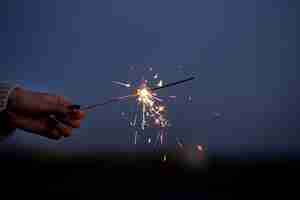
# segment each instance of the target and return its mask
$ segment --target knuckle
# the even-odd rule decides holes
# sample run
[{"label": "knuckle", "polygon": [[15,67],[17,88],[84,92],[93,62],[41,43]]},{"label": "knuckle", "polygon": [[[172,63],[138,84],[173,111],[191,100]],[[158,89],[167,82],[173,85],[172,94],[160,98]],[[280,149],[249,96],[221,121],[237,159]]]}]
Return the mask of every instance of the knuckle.
[{"label": "knuckle", "polygon": [[66,112],[65,106],[66,104],[65,98],[62,96],[56,95],[52,98],[54,98],[54,105],[56,110],[60,112]]},{"label": "knuckle", "polygon": [[73,128],[80,128],[81,124],[79,120],[76,120],[71,122]]},{"label": "knuckle", "polygon": [[65,100],[63,96],[58,95],[54,95],[55,103],[58,107],[59,106],[64,105]]},{"label": "knuckle", "polygon": [[71,104],[71,102],[65,97],[60,95],[56,95],[57,101],[59,105],[64,106],[70,106]]},{"label": "knuckle", "polygon": [[81,126],[81,124],[79,123],[74,123],[73,127],[76,128],[80,128]]},{"label": "knuckle", "polygon": [[72,129],[68,127],[67,127],[63,129],[63,134],[66,138],[67,137],[71,136],[72,132]]},{"label": "knuckle", "polygon": [[86,113],[81,111],[81,119],[84,119],[86,117]]},{"label": "knuckle", "polygon": [[54,95],[49,94],[45,93],[39,93],[38,98],[39,98],[45,102],[48,103],[52,103],[56,102],[56,96]]},{"label": "knuckle", "polygon": [[66,119],[62,120],[63,123],[69,126],[71,126],[71,128],[80,128],[80,120],[72,119],[68,117]]}]

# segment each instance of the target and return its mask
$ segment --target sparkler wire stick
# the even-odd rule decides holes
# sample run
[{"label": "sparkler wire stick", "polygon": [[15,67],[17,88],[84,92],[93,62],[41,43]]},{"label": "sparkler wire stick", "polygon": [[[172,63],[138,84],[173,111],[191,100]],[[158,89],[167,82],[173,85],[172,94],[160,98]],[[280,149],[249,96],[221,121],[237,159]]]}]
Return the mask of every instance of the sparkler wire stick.
[{"label": "sparkler wire stick", "polygon": [[102,103],[91,105],[84,106],[80,106],[80,110],[85,111],[92,110],[96,108],[104,106],[108,104],[115,103],[113,102],[118,102],[122,100],[130,98],[136,96],[134,95],[129,95],[129,96],[114,98],[108,100]]},{"label": "sparkler wire stick", "polygon": [[170,87],[180,84],[184,83],[185,82],[191,81],[195,79],[195,77],[190,77],[190,78],[183,80],[167,84],[160,87],[153,88],[150,90],[154,91]]},{"label": "sparkler wire stick", "polygon": [[[119,102],[119,101],[133,97],[136,97],[135,93],[134,95],[131,95],[123,97],[113,98],[106,101],[102,103],[91,105],[83,106],[77,105],[71,106],[71,109],[79,109],[83,111],[93,110],[93,109],[104,106],[108,104],[110,104],[115,102]],[[154,88],[150,88],[151,91],[155,91],[170,87],[190,81],[191,81],[195,79],[195,77],[190,77],[190,78],[175,82],[167,84],[163,86]]]}]

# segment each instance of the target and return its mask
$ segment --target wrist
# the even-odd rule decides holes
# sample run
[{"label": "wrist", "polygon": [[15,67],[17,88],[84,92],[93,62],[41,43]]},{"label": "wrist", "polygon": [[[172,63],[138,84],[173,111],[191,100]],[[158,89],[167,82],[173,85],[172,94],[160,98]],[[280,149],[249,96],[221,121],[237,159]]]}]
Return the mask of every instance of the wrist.
[{"label": "wrist", "polygon": [[8,133],[13,131],[16,127],[13,125],[12,120],[9,114],[9,113],[12,109],[12,105],[15,104],[15,99],[17,98],[19,91],[18,93],[18,88],[20,88],[16,85],[4,84],[0,84],[1,88],[2,95],[0,99],[1,99],[2,103],[2,109],[0,113],[1,130],[0,137],[1,138],[2,137],[4,132],[6,132]]},{"label": "wrist", "polygon": [[1,112],[7,109],[8,105],[8,102],[10,97],[12,93],[15,89],[16,87],[17,89],[18,85],[14,85],[7,83],[0,83],[0,112]]},{"label": "wrist", "polygon": [[2,121],[4,121],[6,125],[7,128],[13,130],[17,128],[14,123],[14,117],[11,116],[11,113],[15,113],[14,112],[16,109],[16,107],[18,100],[22,94],[23,93],[23,89],[21,87],[17,86],[14,87],[16,88],[12,88],[10,92],[8,97],[7,104],[6,108],[2,114]]},{"label": "wrist", "polygon": [[16,108],[17,103],[21,96],[22,96],[23,90],[21,87],[15,87],[11,92],[8,98],[7,108],[6,110],[10,111],[15,109],[13,108]]}]

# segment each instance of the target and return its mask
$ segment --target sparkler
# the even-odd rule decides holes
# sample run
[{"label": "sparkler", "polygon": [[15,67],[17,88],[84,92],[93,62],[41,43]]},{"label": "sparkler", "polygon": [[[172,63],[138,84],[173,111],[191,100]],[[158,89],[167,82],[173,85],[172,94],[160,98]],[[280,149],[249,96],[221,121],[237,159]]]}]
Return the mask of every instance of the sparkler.
[{"label": "sparkler", "polygon": [[[154,99],[161,101],[157,96],[156,98],[156,93],[153,92],[159,90],[166,88],[175,86],[195,79],[195,77],[190,77],[190,78],[160,86],[153,88],[148,87],[146,83],[148,81],[144,81],[144,82],[140,87],[140,88],[136,90],[134,94],[129,95],[121,97],[118,97],[110,99],[101,103],[91,105],[83,106],[73,106],[73,108],[76,108],[85,111],[93,110],[99,107],[105,106],[105,105],[113,103],[132,98],[137,97],[139,101],[140,99],[142,103],[142,104],[146,104],[146,107],[150,105],[149,103],[152,102],[152,104]],[[116,81],[113,81],[113,83],[129,88],[132,86],[128,83],[124,83]],[[175,96],[170,96],[171,98],[175,98]]]},{"label": "sparkler", "polygon": [[157,87],[152,89],[152,91],[158,90],[166,88],[175,86],[186,82],[191,81],[195,79],[195,77],[190,77],[190,78],[175,82],[167,84],[166,85]]},{"label": "sparkler", "polygon": [[141,126],[142,130],[144,130],[147,123],[146,118],[148,117],[152,118],[155,125],[161,127],[165,127],[168,125],[168,121],[163,115],[165,108],[164,106],[159,104],[161,103],[160,102],[164,101],[158,97],[157,96],[157,95],[152,89],[148,87],[146,82],[145,80],[142,84],[137,90],[135,94],[137,98],[138,104],[142,105],[142,121]]},{"label": "sparkler", "polygon": [[[182,80],[166,84],[161,80],[158,79],[159,74],[155,74],[153,78],[154,80],[158,81],[155,87],[151,87],[148,80],[143,80],[136,88],[132,93],[126,96],[119,97],[108,99],[108,100],[98,104],[83,106],[74,106],[72,107],[84,111],[91,111],[106,105],[123,101],[128,100],[135,99],[137,103],[137,110],[141,110],[141,112],[135,112],[133,119],[130,122],[130,126],[134,128],[134,144],[137,144],[138,142],[139,135],[142,134],[146,127],[154,127],[159,130],[157,134],[156,139],[152,141],[152,138],[148,136],[142,138],[145,138],[145,143],[147,144],[162,145],[166,143],[167,129],[170,125],[170,123],[166,116],[167,108],[164,104],[164,100],[158,96],[157,91],[171,87],[191,81],[195,79],[195,77],[192,77]],[[127,82],[113,81],[114,84],[128,88],[132,88],[134,86]],[[183,148],[183,144],[177,139],[177,143],[181,149]],[[163,162],[167,161],[166,153],[163,157]],[[173,99],[177,96],[169,96],[169,98]],[[124,117],[124,111],[122,115]],[[200,147],[197,148],[200,150]]]}]

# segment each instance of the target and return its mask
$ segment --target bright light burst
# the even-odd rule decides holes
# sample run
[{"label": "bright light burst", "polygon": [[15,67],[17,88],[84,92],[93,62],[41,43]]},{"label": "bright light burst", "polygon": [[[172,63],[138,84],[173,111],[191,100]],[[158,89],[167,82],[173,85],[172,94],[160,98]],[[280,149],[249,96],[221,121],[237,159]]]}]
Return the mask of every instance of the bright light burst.
[{"label": "bright light burst", "polygon": [[[152,73],[152,79],[146,80],[143,78],[136,86],[134,81],[123,82],[119,81],[113,81],[114,84],[125,87],[129,89],[134,88],[133,92],[130,92],[129,95],[113,98],[106,101],[105,102],[81,107],[81,109],[86,111],[95,109],[99,107],[105,106],[105,105],[122,101],[135,99],[135,105],[136,109],[132,117],[129,117],[129,122],[130,126],[134,128],[134,138],[133,143],[137,144],[141,142],[144,144],[158,145],[162,145],[167,143],[167,137],[168,129],[171,125],[167,117],[167,108],[166,99],[171,100],[177,99],[174,95],[171,96],[159,97],[156,91],[178,85],[196,79],[193,76],[189,78],[175,82],[165,84],[163,80],[159,79],[160,75],[157,73],[153,74],[153,69],[154,68],[150,67],[148,72]],[[154,128],[157,132],[156,136],[151,134],[151,135],[145,133],[148,128],[152,130]],[[176,143],[181,150],[183,150],[184,146],[182,142],[176,137]],[[121,112],[121,116],[125,117],[129,116],[125,112]],[[165,153],[162,160],[165,162],[168,160]],[[197,147],[198,151],[202,151],[203,147],[199,145]],[[192,97],[188,96],[188,102],[192,101]],[[130,70],[132,70],[135,68],[131,65]],[[155,136],[157,138],[154,140]]]},{"label": "bright light burst", "polygon": [[[125,97],[131,97],[135,98],[136,104],[136,108],[133,117],[130,118],[129,121],[130,126],[134,128],[134,144],[138,144],[139,140],[144,141],[143,143],[147,144],[162,145],[166,141],[167,129],[170,125],[169,121],[167,118],[167,106],[163,98],[158,96],[158,94],[152,88],[163,87],[163,80],[159,80],[159,74],[155,73],[152,80],[144,80],[140,81],[137,85],[131,84],[127,82],[113,81],[113,83],[128,88],[135,88],[133,94]],[[151,136],[145,135],[144,133],[147,128],[153,128],[158,130],[156,140],[152,140]],[[167,97],[171,99],[177,98],[174,96]],[[149,71],[152,72],[153,68],[149,69]],[[122,117],[124,114],[122,111]]]},{"label": "bright light burst", "polygon": [[[168,127],[172,126],[171,125],[167,117],[167,108],[166,99],[173,100],[177,97],[175,96],[159,97],[156,91],[165,88],[177,85],[194,79],[194,77],[179,81],[171,83],[165,85],[163,80],[161,80],[158,73],[152,75],[152,79],[146,80],[144,78],[136,85],[131,81],[125,82],[113,81],[114,84],[125,87],[131,89],[133,88],[133,92],[129,95],[113,99],[107,102],[108,103],[121,100],[131,99],[135,99],[135,108],[133,114],[133,116],[129,117],[129,122],[130,126],[134,128],[134,136],[133,143],[137,144],[141,142],[144,144],[153,145],[162,145],[166,144],[167,140]],[[156,130],[156,136],[146,134],[146,129]],[[177,144],[182,150],[183,145],[177,137]],[[167,156],[165,153],[163,157],[163,162],[167,162]],[[149,69],[150,73],[153,73],[153,69],[151,66]],[[121,114],[123,117],[128,115],[125,115],[123,111]],[[193,99],[189,96],[188,99],[190,101]],[[198,150],[200,150],[200,146],[198,146]],[[105,103],[99,105],[105,105]],[[89,107],[93,109],[93,106]]]},{"label": "bright light burst", "polygon": [[[137,90],[136,94],[138,103],[142,108],[142,120],[141,127],[143,131],[147,125],[151,126],[152,125],[148,123],[153,123],[156,127],[164,128],[168,126],[169,125],[168,121],[165,117],[164,115],[166,110],[165,111],[165,106],[160,104],[164,101],[158,97],[156,93],[152,91],[150,87],[147,86],[146,81],[137,89]],[[149,118],[150,122],[147,122]]]}]

